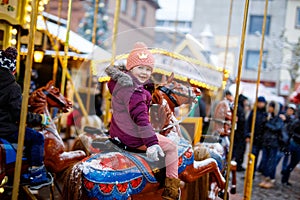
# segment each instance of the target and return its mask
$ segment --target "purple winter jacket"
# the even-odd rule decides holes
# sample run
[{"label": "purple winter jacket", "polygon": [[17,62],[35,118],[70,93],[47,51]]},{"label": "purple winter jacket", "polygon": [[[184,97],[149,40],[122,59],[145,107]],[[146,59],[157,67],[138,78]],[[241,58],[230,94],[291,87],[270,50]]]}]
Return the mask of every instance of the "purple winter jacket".
[{"label": "purple winter jacket", "polygon": [[[112,106],[113,112],[112,119],[109,132],[111,137],[117,137],[123,143],[129,147],[134,148],[144,145],[148,147],[159,143],[149,119],[149,109],[151,101],[151,95],[149,91],[145,89],[143,85],[129,72],[125,74],[126,73],[121,72],[122,74],[127,76],[131,82],[129,85],[122,84],[117,80],[113,80],[113,77],[108,83],[108,87],[112,96]],[[120,78],[121,76],[116,77]]]}]

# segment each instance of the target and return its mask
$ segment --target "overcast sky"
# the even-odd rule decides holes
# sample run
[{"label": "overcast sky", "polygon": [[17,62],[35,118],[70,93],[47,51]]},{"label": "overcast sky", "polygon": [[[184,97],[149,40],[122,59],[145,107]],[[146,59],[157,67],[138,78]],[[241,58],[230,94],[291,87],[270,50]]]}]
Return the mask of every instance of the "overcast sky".
[{"label": "overcast sky", "polygon": [[177,5],[179,5],[178,8],[178,20],[187,20],[191,21],[193,19],[194,5],[194,1],[196,0],[158,0],[159,4],[161,8],[157,10],[156,15],[156,19],[172,20],[176,20],[176,17]]}]

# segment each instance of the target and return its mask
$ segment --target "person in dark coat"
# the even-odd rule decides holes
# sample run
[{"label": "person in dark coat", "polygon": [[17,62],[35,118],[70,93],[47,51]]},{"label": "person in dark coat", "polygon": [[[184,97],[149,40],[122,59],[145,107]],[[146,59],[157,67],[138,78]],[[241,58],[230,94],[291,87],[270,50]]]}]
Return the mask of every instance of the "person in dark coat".
[{"label": "person in dark coat", "polygon": [[296,105],[294,104],[288,104],[285,114],[281,114],[279,115],[282,119],[284,122],[284,127],[282,133],[282,137],[280,143],[280,151],[278,152],[277,159],[277,166],[283,156],[282,167],[282,171],[286,170],[290,156],[290,150],[289,150],[291,135],[292,135],[291,128],[293,123],[296,119],[295,113],[296,109]]},{"label": "person in dark coat", "polygon": [[[17,51],[15,48],[9,47],[4,51],[0,49],[0,137],[12,143],[18,143],[19,124],[21,112],[22,98],[22,93],[20,85],[16,81],[14,76],[16,67],[16,63]],[[52,184],[52,179],[47,172],[43,162],[44,158],[44,136],[40,133],[33,129],[26,127],[25,133],[24,146],[26,147],[26,151],[29,152],[29,158],[30,166],[29,171],[30,189],[38,189],[44,186]],[[38,114],[27,112],[27,123],[34,125],[39,125],[41,124],[45,126],[49,124],[49,120],[46,116]]]},{"label": "person in dark coat", "polygon": [[[262,140],[265,127],[265,124],[267,120],[267,116],[266,105],[267,101],[266,100],[263,96],[259,96],[257,102],[257,106],[256,117],[255,121],[254,134],[252,150],[252,154],[254,154],[256,158],[255,160],[254,169],[255,171],[259,171],[262,172],[262,165],[259,165],[258,169],[257,167],[257,161],[259,154],[262,149]],[[249,141],[251,135],[251,129],[253,117],[253,111],[252,109],[246,121],[245,129],[246,139],[247,140]]]},{"label": "person in dark coat", "polygon": [[159,160],[159,155],[163,157],[165,156],[166,172],[165,188],[162,194],[162,199],[178,199],[179,195],[179,187],[180,181],[178,178],[178,152],[177,145],[170,139],[160,134],[155,133],[149,119],[149,110],[152,97],[148,89],[151,89],[149,81],[154,67],[154,57],[144,43],[138,42],[134,46],[127,59],[126,68],[127,72],[122,72],[111,66],[106,69],[106,73],[112,78],[107,85],[112,95],[112,104],[113,114],[109,132],[111,137],[117,140],[119,140],[128,147],[133,149],[146,150],[146,154],[148,158],[155,161]]},{"label": "person in dark coat", "polygon": [[244,158],[245,149],[246,147],[245,128],[246,119],[245,114],[245,106],[248,102],[248,98],[241,94],[240,94],[238,98],[237,120],[237,126],[234,137],[233,154],[233,158],[237,163],[237,171],[245,171],[245,170],[242,166]]},{"label": "person in dark coat", "polygon": [[264,177],[264,179],[259,185],[260,187],[265,188],[270,188],[274,187],[277,161],[277,156],[280,146],[280,142],[284,125],[284,124],[283,120],[279,117],[279,104],[276,102],[272,101],[267,105],[268,111],[268,116],[267,121],[265,125],[265,131],[263,137],[263,153],[262,157],[263,163],[262,162],[263,167],[263,171],[262,173]]},{"label": "person in dark coat", "polygon": [[282,176],[281,180],[282,184],[286,185],[291,186],[291,183],[289,183],[289,178],[291,173],[300,161],[300,116],[298,113],[298,118],[292,123],[291,128],[291,137],[290,144],[289,148],[291,157],[288,165],[285,170],[282,171]]}]

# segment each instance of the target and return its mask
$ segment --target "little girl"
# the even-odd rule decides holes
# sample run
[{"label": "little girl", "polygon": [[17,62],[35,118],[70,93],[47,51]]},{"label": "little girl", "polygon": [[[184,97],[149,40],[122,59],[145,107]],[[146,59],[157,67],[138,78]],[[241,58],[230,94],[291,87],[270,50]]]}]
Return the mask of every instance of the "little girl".
[{"label": "little girl", "polygon": [[106,69],[107,74],[112,78],[108,84],[109,89],[112,95],[112,105],[113,113],[110,128],[110,134],[112,138],[117,138],[128,147],[146,151],[147,157],[155,161],[159,160],[158,155],[165,157],[166,167],[166,178],[164,191],[162,195],[162,199],[178,199],[179,195],[179,187],[180,181],[178,178],[178,154],[176,144],[164,136],[155,133],[149,119],[149,110],[152,97],[150,92],[147,89],[149,85],[149,80],[153,71],[154,65],[154,57],[144,43],[139,42],[134,45],[134,49],[130,53],[127,59],[126,69],[127,73],[122,73],[113,67],[110,67]]}]

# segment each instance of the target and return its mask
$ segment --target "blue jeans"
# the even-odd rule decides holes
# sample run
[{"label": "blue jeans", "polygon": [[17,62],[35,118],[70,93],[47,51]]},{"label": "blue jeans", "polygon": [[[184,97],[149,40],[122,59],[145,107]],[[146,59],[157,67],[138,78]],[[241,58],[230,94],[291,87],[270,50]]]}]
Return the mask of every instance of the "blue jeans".
[{"label": "blue jeans", "polygon": [[262,172],[262,166],[263,160],[261,160],[258,169],[257,167],[257,163],[260,150],[262,150],[262,149],[261,145],[255,145],[253,144],[252,150],[252,154],[256,155],[255,156],[255,162],[254,169],[255,171],[259,171]]},{"label": "blue jeans", "polygon": [[289,164],[286,169],[282,172],[282,183],[287,183],[289,179],[290,175],[290,174],[297,165],[299,163],[300,159],[300,145],[293,141],[293,138],[290,143],[290,147],[291,157]]},{"label": "blue jeans", "polygon": [[282,170],[280,171],[283,171],[287,169],[288,163],[290,156],[290,152],[286,152],[278,151],[277,157],[276,166],[278,165],[282,157],[283,157],[282,166]]},{"label": "blue jeans", "polygon": [[[44,155],[44,136],[36,130],[26,127],[25,131],[24,144],[25,148],[26,146],[26,153],[30,154],[29,155],[28,161],[29,161],[30,166],[39,166],[43,165]],[[17,143],[18,141],[18,132],[16,132],[6,137],[5,138],[5,139],[12,143]]]},{"label": "blue jeans", "polygon": [[276,164],[277,158],[278,148],[274,147],[263,147],[263,154],[262,159],[263,163],[261,163],[263,168],[263,174],[265,177],[269,177],[271,179],[275,179],[276,169],[277,162]]}]

